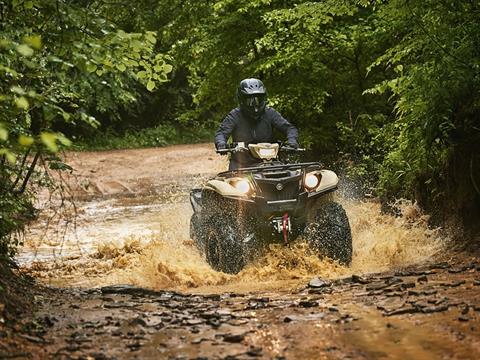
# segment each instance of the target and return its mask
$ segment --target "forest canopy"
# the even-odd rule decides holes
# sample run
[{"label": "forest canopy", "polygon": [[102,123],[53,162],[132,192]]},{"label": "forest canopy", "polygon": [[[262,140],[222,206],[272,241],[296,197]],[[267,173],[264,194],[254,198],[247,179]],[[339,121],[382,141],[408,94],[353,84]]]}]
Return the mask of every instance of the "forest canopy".
[{"label": "forest canopy", "polygon": [[42,167],[69,169],[55,154],[64,148],[102,134],[155,134],[145,140],[135,135],[129,139],[140,146],[168,143],[193,128],[199,130],[187,139],[194,141],[211,132],[231,108],[236,106],[235,89],[242,77],[259,77],[267,85],[270,103],[300,129],[302,143],[310,148],[314,156],[330,156],[351,169],[347,176],[363,184],[364,189],[388,199],[403,197],[417,200],[429,211],[436,209],[440,219],[453,214],[467,226],[473,224],[472,215],[480,213],[480,32],[480,4],[476,1],[392,0],[388,1],[342,0],[307,1],[273,0],[222,0],[204,1],[182,0],[135,0],[0,0],[0,209],[0,252],[7,253],[15,248],[11,235],[34,215],[32,184],[42,184]]}]

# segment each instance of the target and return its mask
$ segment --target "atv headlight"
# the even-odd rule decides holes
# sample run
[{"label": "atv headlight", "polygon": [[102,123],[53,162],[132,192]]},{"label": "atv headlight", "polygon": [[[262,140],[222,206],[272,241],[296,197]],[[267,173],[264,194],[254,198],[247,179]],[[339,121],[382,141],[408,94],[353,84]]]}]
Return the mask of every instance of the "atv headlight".
[{"label": "atv headlight", "polygon": [[306,173],[304,184],[307,190],[311,191],[317,188],[320,182],[320,180],[317,174],[315,173],[308,173],[307,175]]},{"label": "atv headlight", "polygon": [[234,182],[233,185],[236,190],[243,194],[247,194],[251,190],[251,186],[249,181],[245,179],[241,179]]}]

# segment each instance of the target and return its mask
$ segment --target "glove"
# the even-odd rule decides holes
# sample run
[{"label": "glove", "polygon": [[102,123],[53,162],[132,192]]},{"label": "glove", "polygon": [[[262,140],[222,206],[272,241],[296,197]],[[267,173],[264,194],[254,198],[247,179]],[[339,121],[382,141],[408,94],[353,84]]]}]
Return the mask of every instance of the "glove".
[{"label": "glove", "polygon": [[226,149],[226,144],[224,143],[220,143],[216,144],[216,149],[218,150],[222,150]]},{"label": "glove", "polygon": [[298,143],[295,141],[290,140],[288,141],[287,141],[286,145],[289,147],[296,149],[299,147]]}]

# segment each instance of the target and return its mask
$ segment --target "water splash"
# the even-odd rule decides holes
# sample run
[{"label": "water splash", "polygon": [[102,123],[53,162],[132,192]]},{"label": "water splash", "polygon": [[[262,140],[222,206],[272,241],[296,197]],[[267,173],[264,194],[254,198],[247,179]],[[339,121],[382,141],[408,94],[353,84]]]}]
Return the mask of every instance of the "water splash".
[{"label": "water splash", "polygon": [[353,258],[351,267],[343,267],[327,259],[320,259],[301,239],[290,247],[271,245],[269,251],[235,276],[213,271],[198,252],[187,234],[191,211],[186,203],[174,205],[159,218],[151,217],[156,223],[144,224],[155,230],[149,236],[131,237],[115,242],[106,240],[98,244],[96,251],[85,257],[75,257],[54,263],[36,263],[31,267],[38,276],[55,283],[55,279],[63,279],[63,284],[92,286],[119,283],[126,283],[160,289],[174,289],[203,292],[252,291],[266,289],[290,289],[312,277],[333,278],[345,276],[355,273],[370,273],[430,261],[445,248],[446,242],[437,229],[430,229],[427,225],[427,218],[416,205],[406,202],[398,202],[399,216],[381,214],[379,204],[374,202],[343,201],[352,228],[353,246]]}]

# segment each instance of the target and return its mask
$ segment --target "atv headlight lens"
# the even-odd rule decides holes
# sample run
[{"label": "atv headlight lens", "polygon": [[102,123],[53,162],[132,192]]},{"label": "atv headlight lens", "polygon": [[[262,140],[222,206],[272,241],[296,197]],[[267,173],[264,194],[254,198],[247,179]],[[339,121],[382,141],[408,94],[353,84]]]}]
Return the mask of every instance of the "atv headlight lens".
[{"label": "atv headlight lens", "polygon": [[307,190],[313,190],[317,188],[320,182],[319,177],[314,173],[309,173],[305,176],[305,180],[304,183]]},{"label": "atv headlight lens", "polygon": [[241,180],[236,181],[233,185],[237,191],[238,191],[243,194],[247,194],[251,189],[250,183],[248,180],[244,179],[239,179]]},{"label": "atv headlight lens", "polygon": [[260,149],[259,150],[259,154],[262,158],[269,157],[275,157],[276,155],[276,149],[274,148],[262,148]]}]

